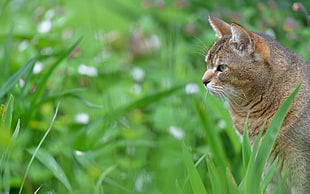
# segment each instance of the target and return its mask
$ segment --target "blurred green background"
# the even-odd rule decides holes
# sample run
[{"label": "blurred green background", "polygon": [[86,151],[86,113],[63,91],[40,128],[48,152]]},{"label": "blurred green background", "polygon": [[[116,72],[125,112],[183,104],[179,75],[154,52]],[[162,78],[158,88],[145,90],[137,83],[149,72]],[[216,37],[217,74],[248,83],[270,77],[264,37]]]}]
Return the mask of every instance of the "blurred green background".
[{"label": "blurred green background", "polygon": [[[67,0],[0,0],[0,77],[1,103],[6,105],[1,107],[2,123],[9,117],[10,125],[0,125],[0,193],[18,193],[25,177],[22,193],[114,193],[192,193],[182,154],[182,143],[189,148],[207,190],[210,183],[205,158],[207,153],[211,158],[215,152],[223,153],[227,160],[218,162],[232,170],[237,182],[241,164],[240,141],[234,131],[223,101],[207,94],[200,80],[206,68],[204,56],[216,37],[207,21],[209,13],[228,22],[237,22],[255,31],[267,32],[288,47],[310,60],[310,24],[306,9],[310,7],[310,1],[303,0],[299,5],[293,1],[283,0],[266,1],[250,0]],[[15,84],[12,77],[21,67],[25,67]],[[34,160],[30,163],[31,158],[40,141],[43,143]],[[55,122],[51,121],[58,102],[59,108]],[[32,165],[26,175],[28,164]],[[47,131],[52,124],[51,132]],[[47,134],[46,140],[42,137]],[[8,83],[13,83],[10,88]]]}]

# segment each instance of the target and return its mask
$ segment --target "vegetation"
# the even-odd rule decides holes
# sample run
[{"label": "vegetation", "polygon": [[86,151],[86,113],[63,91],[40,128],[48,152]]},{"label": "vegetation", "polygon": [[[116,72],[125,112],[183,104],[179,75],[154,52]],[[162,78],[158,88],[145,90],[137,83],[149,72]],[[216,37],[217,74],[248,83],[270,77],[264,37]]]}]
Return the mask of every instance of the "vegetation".
[{"label": "vegetation", "polygon": [[271,168],[266,179],[260,182],[262,170],[278,129],[296,90],[279,111],[261,146],[250,148],[247,135],[241,140],[235,133],[224,101],[207,94],[200,81],[206,67],[204,56],[216,37],[207,23],[208,14],[213,14],[227,21],[235,21],[257,31],[269,32],[286,46],[301,54],[309,61],[310,46],[306,40],[310,39],[309,20],[307,9],[309,2],[276,1],[224,0],[213,1],[197,0],[102,0],[83,1],[79,0],[49,0],[45,1],[27,0],[1,0],[0,5],[0,68],[0,124],[0,193],[173,193],[260,193],[266,189],[276,163]]}]

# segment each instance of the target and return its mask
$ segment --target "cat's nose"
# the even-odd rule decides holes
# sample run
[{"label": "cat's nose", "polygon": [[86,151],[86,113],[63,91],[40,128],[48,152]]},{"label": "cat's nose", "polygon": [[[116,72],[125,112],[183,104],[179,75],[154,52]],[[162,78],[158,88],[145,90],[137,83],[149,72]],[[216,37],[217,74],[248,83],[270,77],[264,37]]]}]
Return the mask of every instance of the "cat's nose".
[{"label": "cat's nose", "polygon": [[205,86],[209,83],[211,82],[206,78],[203,78],[202,81]]}]

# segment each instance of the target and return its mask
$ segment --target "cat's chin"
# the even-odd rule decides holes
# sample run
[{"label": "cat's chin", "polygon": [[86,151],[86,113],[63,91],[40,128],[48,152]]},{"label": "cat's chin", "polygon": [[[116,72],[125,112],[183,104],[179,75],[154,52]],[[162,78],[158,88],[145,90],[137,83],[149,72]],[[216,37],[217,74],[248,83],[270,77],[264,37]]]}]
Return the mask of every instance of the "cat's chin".
[{"label": "cat's chin", "polygon": [[210,87],[206,86],[205,87],[205,88],[211,95],[216,97],[223,98],[223,94],[222,94],[218,91]]},{"label": "cat's chin", "polygon": [[216,92],[208,90],[209,93],[213,96],[217,97],[222,98],[223,96]]}]

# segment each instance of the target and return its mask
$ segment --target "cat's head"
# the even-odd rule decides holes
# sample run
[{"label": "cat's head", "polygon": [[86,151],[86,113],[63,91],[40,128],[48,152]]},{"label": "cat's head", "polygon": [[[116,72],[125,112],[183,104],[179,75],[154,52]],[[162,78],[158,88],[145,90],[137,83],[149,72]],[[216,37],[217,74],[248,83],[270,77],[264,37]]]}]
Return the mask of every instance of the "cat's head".
[{"label": "cat's head", "polygon": [[217,18],[210,16],[209,21],[218,38],[209,50],[205,60],[207,64],[207,70],[204,74],[202,80],[206,88],[212,95],[220,97],[226,97],[227,99],[239,104],[245,104],[261,91],[270,75],[269,69],[270,51],[269,47],[266,43],[265,39],[260,35],[249,30],[235,23],[229,24]]}]

